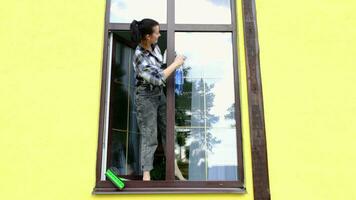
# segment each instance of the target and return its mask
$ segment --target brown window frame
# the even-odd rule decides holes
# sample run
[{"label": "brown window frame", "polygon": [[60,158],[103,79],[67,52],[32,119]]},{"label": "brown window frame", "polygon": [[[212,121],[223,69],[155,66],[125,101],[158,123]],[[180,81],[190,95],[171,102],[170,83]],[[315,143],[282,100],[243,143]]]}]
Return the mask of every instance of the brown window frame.
[{"label": "brown window frame", "polygon": [[[238,155],[238,167],[239,181],[175,181],[174,172],[174,159],[169,159],[174,157],[174,115],[170,114],[174,112],[174,76],[170,76],[167,81],[167,114],[167,135],[167,147],[166,180],[158,181],[128,181],[124,190],[120,191],[109,181],[102,181],[100,177],[102,172],[101,168],[102,160],[104,116],[105,112],[104,108],[105,100],[107,75],[109,32],[116,31],[129,30],[130,23],[110,23],[109,19],[110,15],[110,0],[106,0],[104,40],[102,71],[101,94],[100,103],[99,134],[97,154],[96,177],[96,183],[92,194],[116,194],[139,193],[245,193],[243,156],[242,147],[242,133],[241,126],[236,126]],[[243,0],[243,8],[246,58],[248,82],[251,142],[254,180],[254,191],[262,192],[264,196],[269,197],[269,192],[267,162],[267,153],[266,149],[263,110],[262,91],[259,70],[259,57],[257,54],[258,45],[257,38],[257,30],[254,6],[254,0]],[[240,98],[238,73],[237,31],[236,8],[235,4],[237,0],[231,0],[231,24],[175,24],[174,19],[175,15],[174,0],[167,0],[167,24],[160,24],[160,31],[167,31],[167,63],[172,63],[174,59],[174,41],[175,32],[231,32],[233,45],[233,60],[235,87],[235,117],[237,124],[241,125]]]}]

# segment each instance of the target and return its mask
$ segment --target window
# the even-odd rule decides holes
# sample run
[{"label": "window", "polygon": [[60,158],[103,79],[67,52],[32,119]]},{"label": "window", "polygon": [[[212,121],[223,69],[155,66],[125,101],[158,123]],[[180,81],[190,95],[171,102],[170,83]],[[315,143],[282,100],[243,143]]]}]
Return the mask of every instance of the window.
[{"label": "window", "polygon": [[[237,54],[236,10],[234,0],[203,0],[193,1],[156,0],[149,4],[142,0],[107,0],[105,31],[105,40],[100,119],[95,193],[119,193],[212,192],[244,192],[244,173],[242,155],[241,120]],[[134,79],[131,59],[135,46],[130,42],[129,23],[134,19],[140,20],[145,17],[152,18],[160,23],[161,37],[158,44],[163,52],[167,49],[167,63],[170,64],[174,59],[174,51],[180,52],[188,57],[184,67],[184,78],[183,93],[177,96],[174,90],[174,75],[170,76],[167,81],[166,93],[167,97],[167,155],[163,156],[162,145],[157,149],[155,156],[155,167],[151,174],[152,181],[142,181],[142,174],[139,167],[139,136],[135,116],[135,109],[133,99]],[[116,166],[124,178],[129,179],[124,190],[118,191],[111,182],[107,180],[104,173],[109,166]],[[175,177],[175,161],[186,180],[180,180]],[[142,12],[131,11],[141,4],[146,4]],[[217,14],[212,19],[211,15],[212,11]],[[193,12],[199,7],[199,14]]]}]

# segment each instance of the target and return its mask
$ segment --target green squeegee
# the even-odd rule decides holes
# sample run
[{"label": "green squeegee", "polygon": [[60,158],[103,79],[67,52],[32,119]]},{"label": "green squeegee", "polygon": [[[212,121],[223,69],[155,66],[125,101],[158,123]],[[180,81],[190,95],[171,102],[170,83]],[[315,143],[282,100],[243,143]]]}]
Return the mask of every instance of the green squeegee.
[{"label": "green squeegee", "polygon": [[124,182],[122,182],[127,180],[129,179],[125,179],[118,176],[119,174],[119,170],[115,167],[111,167],[106,171],[105,175],[112,181],[114,185],[118,187],[119,189],[123,189],[125,186]]}]

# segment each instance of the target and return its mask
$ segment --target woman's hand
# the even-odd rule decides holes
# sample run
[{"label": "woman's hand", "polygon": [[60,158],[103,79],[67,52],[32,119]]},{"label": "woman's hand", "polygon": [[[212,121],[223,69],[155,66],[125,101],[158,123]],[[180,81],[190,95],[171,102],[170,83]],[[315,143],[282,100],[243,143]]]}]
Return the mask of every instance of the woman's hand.
[{"label": "woman's hand", "polygon": [[167,79],[168,77],[169,76],[178,68],[183,64],[184,64],[184,60],[186,59],[186,56],[182,55],[177,55],[179,56],[176,56],[174,60],[167,68],[163,70],[164,75],[164,79]]},{"label": "woman's hand", "polygon": [[184,65],[184,62],[186,58],[184,55],[177,55],[175,58],[174,63],[176,64],[177,68],[180,67],[183,63]]}]

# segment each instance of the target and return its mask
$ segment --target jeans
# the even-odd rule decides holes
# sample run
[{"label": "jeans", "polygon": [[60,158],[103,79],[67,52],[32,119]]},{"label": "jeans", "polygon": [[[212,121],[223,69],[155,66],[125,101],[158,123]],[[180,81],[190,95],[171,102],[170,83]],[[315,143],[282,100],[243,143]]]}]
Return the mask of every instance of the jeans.
[{"label": "jeans", "polygon": [[161,139],[163,147],[164,152],[166,152],[166,97],[163,91],[163,87],[155,86],[157,87],[151,88],[143,85],[135,87],[135,98],[137,122],[141,138],[140,146],[141,154],[140,152],[141,169],[144,171],[149,171],[153,169],[153,165],[154,155],[156,149],[158,145],[157,136],[159,131],[161,134]]}]

